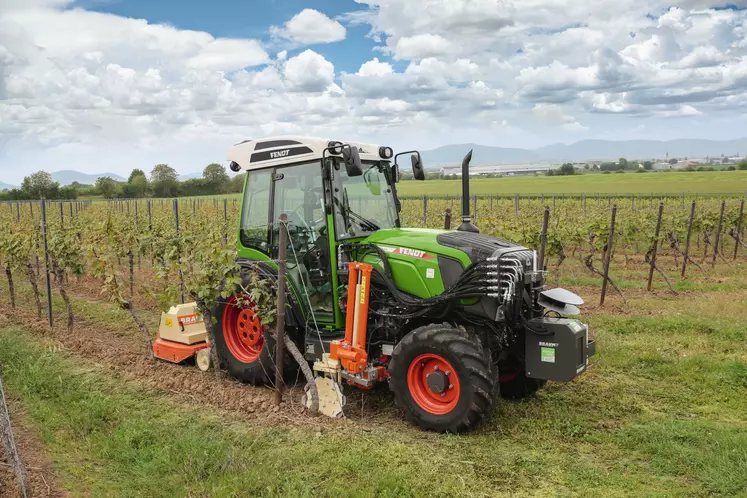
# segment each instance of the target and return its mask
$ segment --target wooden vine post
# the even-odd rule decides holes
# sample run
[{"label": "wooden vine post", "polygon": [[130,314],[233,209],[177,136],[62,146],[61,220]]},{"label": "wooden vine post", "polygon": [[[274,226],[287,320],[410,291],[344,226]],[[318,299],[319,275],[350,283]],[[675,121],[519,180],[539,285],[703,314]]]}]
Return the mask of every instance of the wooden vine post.
[{"label": "wooden vine post", "polygon": [[658,241],[659,241],[664,204],[660,203],[658,212],[656,229],[655,232],[655,238],[651,247],[651,257],[650,268],[647,287],[648,291],[652,291],[652,287],[653,275],[655,270],[656,264],[657,252],[659,244]]},{"label": "wooden vine post", "polygon": [[444,229],[449,231],[451,223],[452,212],[451,208],[447,207],[444,214]]},{"label": "wooden vine post", "polygon": [[41,201],[41,219],[42,229],[43,245],[45,264],[47,299],[48,319],[50,328],[53,328],[54,324],[52,309],[52,297],[50,273],[50,265],[48,247],[48,238],[46,210],[46,203],[43,198]]},{"label": "wooden vine post", "polygon": [[717,258],[719,254],[720,241],[722,232],[722,227],[725,208],[726,201],[724,200],[721,204],[720,215],[718,224],[716,237],[714,245],[714,250],[712,262],[712,266],[715,266]]},{"label": "wooden vine post", "polygon": [[284,349],[285,323],[285,299],[286,267],[287,233],[286,229],[287,221],[287,215],[283,213],[280,217],[278,267],[277,328],[276,332],[277,336],[276,344],[275,373],[275,404],[280,405],[282,401],[283,385]]},{"label": "wooden vine post", "polygon": [[745,202],[743,198],[740,203],[740,208],[739,215],[736,232],[734,254],[734,259],[738,258],[737,257],[739,247],[742,240],[742,225]]},{"label": "wooden vine post", "polygon": [[539,270],[544,270],[545,266],[545,255],[546,251],[547,239],[549,220],[550,210],[549,206],[545,206],[543,214],[543,221],[541,234],[540,241],[540,245],[538,258],[539,266]]},{"label": "wooden vine post", "polygon": [[696,202],[694,199],[692,202],[690,215],[688,224],[688,228],[685,248],[683,256],[683,265],[681,274],[682,278],[685,278],[689,253],[690,244],[693,224],[696,207]]},{"label": "wooden vine post", "polygon": [[609,276],[609,268],[611,259],[612,247],[614,238],[615,224],[617,207],[616,204],[612,206],[610,226],[607,243],[607,250],[605,251],[603,273],[603,280],[600,301],[600,307],[604,304]]}]

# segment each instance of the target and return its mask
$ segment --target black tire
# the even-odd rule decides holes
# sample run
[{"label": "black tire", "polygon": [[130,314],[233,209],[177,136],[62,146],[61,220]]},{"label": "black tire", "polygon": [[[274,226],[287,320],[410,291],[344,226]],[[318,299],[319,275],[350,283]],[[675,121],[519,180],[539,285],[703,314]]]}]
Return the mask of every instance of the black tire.
[{"label": "black tire", "polygon": [[[394,393],[396,404],[404,413],[409,422],[426,430],[455,433],[470,430],[479,424],[493,407],[495,384],[489,361],[484,353],[479,338],[473,334],[450,324],[445,323],[422,326],[411,331],[396,346],[389,366],[390,380],[390,387]],[[457,379],[459,388],[458,396],[454,397],[453,407],[444,407],[445,413],[435,413],[426,409],[413,396],[408,378],[411,367],[417,369],[418,358],[424,355],[430,355],[436,358],[440,358],[452,366]]]},{"label": "black tire", "polygon": [[547,380],[536,379],[527,377],[525,373],[524,364],[517,359],[514,359],[504,367],[503,372],[499,377],[508,376],[508,379],[500,381],[500,394],[504,399],[515,400],[525,399],[534,395],[543,387],[547,384]]},{"label": "black tire", "polygon": [[[231,298],[226,299],[220,298],[213,311],[213,315],[217,322],[214,326],[215,332],[215,345],[218,358],[221,364],[231,376],[243,382],[256,385],[270,383],[274,381],[276,343],[274,329],[270,326],[264,326],[264,344],[260,353],[255,361],[244,361],[233,353],[227,342],[227,336],[230,332],[223,330],[224,316],[232,308],[237,308],[231,302]],[[242,284],[247,285],[248,281]]]}]

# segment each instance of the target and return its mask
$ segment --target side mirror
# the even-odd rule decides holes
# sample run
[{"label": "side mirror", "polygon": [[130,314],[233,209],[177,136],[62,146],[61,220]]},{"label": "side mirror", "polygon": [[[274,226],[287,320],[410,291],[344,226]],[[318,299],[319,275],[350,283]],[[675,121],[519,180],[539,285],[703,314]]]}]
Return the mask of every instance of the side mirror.
[{"label": "side mirror", "polygon": [[363,168],[357,147],[351,146],[347,146],[343,149],[342,153],[345,164],[348,177],[362,176],[363,172]]},{"label": "side mirror", "polygon": [[400,180],[399,179],[399,170],[398,157],[405,155],[411,155],[411,162],[413,171],[414,179],[419,180],[425,180],[425,174],[422,159],[420,153],[414,150],[412,151],[407,151],[399,153],[394,157],[395,164],[393,169],[396,169],[396,181]]},{"label": "side mirror", "polygon": [[421,157],[419,153],[416,153],[411,156],[411,161],[413,172],[414,178],[417,180],[425,180],[425,176],[424,169]]}]

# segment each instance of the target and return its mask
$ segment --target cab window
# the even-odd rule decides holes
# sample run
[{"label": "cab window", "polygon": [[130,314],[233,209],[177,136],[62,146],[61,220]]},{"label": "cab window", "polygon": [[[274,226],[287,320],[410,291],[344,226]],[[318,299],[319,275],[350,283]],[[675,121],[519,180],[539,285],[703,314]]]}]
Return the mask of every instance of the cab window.
[{"label": "cab window", "polygon": [[240,239],[244,247],[256,249],[268,254],[269,245],[268,232],[270,209],[271,170],[251,171],[247,173],[245,192],[241,222]]}]

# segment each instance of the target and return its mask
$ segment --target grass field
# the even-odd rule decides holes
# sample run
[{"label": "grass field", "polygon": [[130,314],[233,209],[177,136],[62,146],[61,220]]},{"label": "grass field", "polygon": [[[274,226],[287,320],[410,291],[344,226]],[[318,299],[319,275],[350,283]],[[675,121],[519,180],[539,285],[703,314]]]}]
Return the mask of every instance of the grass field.
[{"label": "grass field", "polygon": [[[627,172],[623,174],[589,174],[577,176],[556,177],[540,176],[473,179],[471,183],[471,194],[570,194],[624,194],[628,193],[643,194],[655,193],[684,194],[730,193],[744,195],[747,191],[747,171],[720,171],[716,172],[653,172],[642,174]],[[461,195],[461,180],[432,180],[423,182],[415,181],[401,182],[397,188],[401,196],[442,195]]]},{"label": "grass field", "polygon": [[[190,366],[150,365],[139,355],[138,331],[128,325],[124,312],[97,300],[95,288],[70,281],[78,322],[72,335],[60,329],[50,333],[25,310],[9,310],[4,285],[0,302],[0,361],[5,367],[6,387],[14,403],[14,419],[37,438],[56,478],[47,480],[73,496],[510,496],[747,496],[747,353],[747,261],[742,260],[675,283],[678,296],[666,291],[658,278],[654,294],[644,291],[646,270],[639,260],[624,267],[620,256],[613,272],[627,298],[627,305],[613,295],[604,309],[597,306],[599,281],[574,260],[565,263],[560,283],[579,292],[589,302],[584,315],[598,339],[598,352],[589,371],[570,384],[551,383],[534,398],[519,402],[501,402],[491,418],[472,434],[455,436],[424,433],[407,425],[396,410],[386,389],[351,396],[347,422],[308,417],[297,412],[297,399],[274,412],[271,391],[214,379]],[[21,284],[19,302],[29,302],[29,289]],[[151,308],[144,310],[149,324],[155,324],[157,313]],[[58,323],[62,323],[62,302],[55,299]],[[253,403],[235,400],[246,395]]]}]

